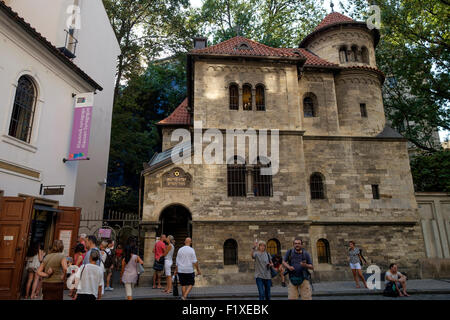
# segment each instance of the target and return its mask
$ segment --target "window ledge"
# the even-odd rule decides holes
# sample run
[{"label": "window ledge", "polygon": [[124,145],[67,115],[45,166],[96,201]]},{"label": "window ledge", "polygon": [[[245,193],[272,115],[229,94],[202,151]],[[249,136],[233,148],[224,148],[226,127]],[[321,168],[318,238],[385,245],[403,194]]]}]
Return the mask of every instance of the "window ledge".
[{"label": "window ledge", "polygon": [[32,145],[21,140],[8,135],[2,135],[2,141],[3,141],[10,144],[30,152],[35,153],[37,152],[38,148]]}]

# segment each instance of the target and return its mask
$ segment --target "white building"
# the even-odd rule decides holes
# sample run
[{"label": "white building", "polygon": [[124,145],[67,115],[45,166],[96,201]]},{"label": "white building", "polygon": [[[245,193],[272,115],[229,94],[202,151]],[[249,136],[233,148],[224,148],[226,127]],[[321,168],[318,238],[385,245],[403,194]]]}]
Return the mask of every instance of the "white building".
[{"label": "white building", "polygon": [[[101,0],[0,0],[0,97],[2,97],[0,105],[0,189],[6,197],[21,194],[43,197],[40,186],[57,185],[64,185],[64,194],[44,197],[58,201],[60,205],[82,207],[82,216],[102,220],[110,141],[110,135],[116,65],[120,49]],[[63,163],[62,159],[68,156],[73,116],[74,100],[72,94],[96,91],[92,119],[89,149],[89,161],[69,162]],[[32,86],[35,91],[36,102],[30,106],[29,131],[25,130],[21,136],[11,128],[16,94],[19,81]],[[71,59],[59,53],[57,49],[65,47],[76,56]],[[66,37],[71,22],[76,22],[73,37]],[[83,232],[94,232],[98,224],[88,229]],[[71,43],[73,39],[78,39],[77,45]],[[19,15],[14,17],[14,11]]]}]

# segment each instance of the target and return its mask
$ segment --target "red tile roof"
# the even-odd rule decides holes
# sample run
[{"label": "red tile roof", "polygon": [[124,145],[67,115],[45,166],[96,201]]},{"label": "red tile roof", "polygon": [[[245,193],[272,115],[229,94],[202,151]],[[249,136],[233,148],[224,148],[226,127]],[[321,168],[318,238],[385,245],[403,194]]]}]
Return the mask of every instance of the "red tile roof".
[{"label": "red tile roof", "polygon": [[26,32],[32,37],[39,41],[42,45],[48,49],[51,54],[52,54],[66,65],[93,87],[101,91],[104,89],[101,86],[81,69],[67,57],[62,53],[51,43],[34,28],[21,17],[1,0],[0,1],[0,10],[3,12],[18,24]]},{"label": "red tile roof", "polygon": [[159,125],[190,125],[191,121],[190,119],[190,115],[187,109],[188,103],[188,99],[186,98],[168,117],[164,119],[157,123]]},{"label": "red tile roof", "polygon": [[208,54],[227,55],[250,56],[282,57],[298,58],[299,56],[297,54],[277,48],[270,47],[268,46],[246,38],[241,36],[238,36],[222,42],[218,44],[201,49],[195,49],[190,52],[196,54]]},{"label": "red tile roof", "polygon": [[354,22],[356,21],[340,13],[336,12],[332,12],[332,13],[326,16],[321,22],[314,30],[315,31],[316,31],[320,29],[329,25],[336,24],[344,22]]},{"label": "red tile roof", "polygon": [[304,66],[326,66],[333,67],[333,66],[337,67],[339,65],[330,62],[322,58],[321,58],[310,51],[306,49],[302,48],[281,48],[281,50],[289,52],[298,53],[300,53],[305,59],[306,57],[306,61]]}]

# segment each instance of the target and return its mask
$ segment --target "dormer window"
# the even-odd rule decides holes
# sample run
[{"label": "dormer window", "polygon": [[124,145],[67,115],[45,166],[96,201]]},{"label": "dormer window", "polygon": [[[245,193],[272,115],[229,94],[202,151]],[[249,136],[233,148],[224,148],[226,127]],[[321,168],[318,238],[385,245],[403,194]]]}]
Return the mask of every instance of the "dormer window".
[{"label": "dormer window", "polygon": [[246,43],[244,42],[240,44],[237,47],[238,50],[249,50],[253,49]]}]

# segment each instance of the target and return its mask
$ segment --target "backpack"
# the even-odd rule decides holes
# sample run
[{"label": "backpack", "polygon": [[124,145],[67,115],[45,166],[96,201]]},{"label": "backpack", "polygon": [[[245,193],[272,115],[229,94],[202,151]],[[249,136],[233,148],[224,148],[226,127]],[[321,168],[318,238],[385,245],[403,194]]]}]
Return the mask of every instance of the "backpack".
[{"label": "backpack", "polygon": [[387,283],[385,288],[383,292],[383,295],[387,297],[398,297],[399,295],[398,291],[397,290],[395,282],[391,281]]},{"label": "backpack", "polygon": [[112,250],[111,249],[109,254],[107,251],[103,251],[106,253],[106,258],[104,263],[104,267],[107,269],[109,269],[113,264],[114,263],[113,254]]}]

